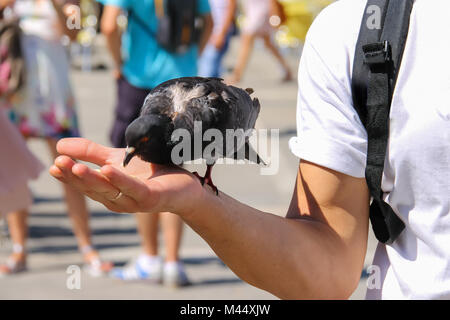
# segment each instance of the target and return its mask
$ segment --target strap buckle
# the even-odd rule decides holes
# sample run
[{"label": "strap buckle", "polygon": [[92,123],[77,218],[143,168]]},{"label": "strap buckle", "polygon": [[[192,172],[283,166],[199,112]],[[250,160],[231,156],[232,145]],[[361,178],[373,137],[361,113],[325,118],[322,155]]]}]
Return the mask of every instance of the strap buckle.
[{"label": "strap buckle", "polygon": [[391,60],[391,47],[388,40],[382,42],[367,44],[362,47],[364,54],[364,62],[369,65],[374,65],[385,64]]}]

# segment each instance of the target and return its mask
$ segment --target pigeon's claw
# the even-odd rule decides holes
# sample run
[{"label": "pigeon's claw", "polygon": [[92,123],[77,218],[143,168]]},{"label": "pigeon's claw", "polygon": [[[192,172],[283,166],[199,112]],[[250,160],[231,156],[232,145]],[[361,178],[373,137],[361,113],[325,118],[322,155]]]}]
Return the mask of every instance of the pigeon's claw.
[{"label": "pigeon's claw", "polygon": [[206,185],[205,184],[211,187],[212,189],[216,194],[218,197],[219,193],[218,188],[214,185],[211,177],[212,167],[213,166],[208,166],[207,173],[206,171],[205,177],[200,176],[197,172],[194,172],[193,175],[198,178],[202,186]]},{"label": "pigeon's claw", "polygon": [[193,172],[192,174],[197,178],[199,179],[202,185],[204,185],[204,178],[199,175],[198,172]]},{"label": "pigeon's claw", "polygon": [[218,188],[214,185],[212,180],[211,177],[206,177],[204,178],[203,179],[203,183],[202,183],[203,185],[206,184],[212,188],[212,189],[216,194],[218,197],[219,193]]}]

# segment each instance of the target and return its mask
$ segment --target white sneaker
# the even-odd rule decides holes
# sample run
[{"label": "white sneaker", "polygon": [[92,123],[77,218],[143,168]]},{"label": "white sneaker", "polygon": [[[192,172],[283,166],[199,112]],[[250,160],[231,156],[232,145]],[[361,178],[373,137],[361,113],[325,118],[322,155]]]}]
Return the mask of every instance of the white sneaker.
[{"label": "white sneaker", "polygon": [[185,271],[182,262],[169,262],[165,263],[163,271],[163,285],[174,288],[182,287],[186,286],[191,285],[191,283],[188,278]]},{"label": "white sneaker", "polygon": [[145,280],[157,283],[162,283],[162,269],[163,263],[162,258],[157,256],[153,257],[146,255],[141,255],[134,261],[132,261],[123,268],[117,268],[111,271],[111,276],[125,281],[132,281]]}]

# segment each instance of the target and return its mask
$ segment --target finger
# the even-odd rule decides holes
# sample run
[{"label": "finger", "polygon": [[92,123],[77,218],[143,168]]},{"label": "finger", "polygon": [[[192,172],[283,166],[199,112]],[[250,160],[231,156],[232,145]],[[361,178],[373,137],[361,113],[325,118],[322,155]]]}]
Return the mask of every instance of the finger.
[{"label": "finger", "polygon": [[66,156],[60,156],[55,159],[54,165],[49,170],[50,174],[57,179],[67,184],[69,184],[75,187],[81,191],[85,192],[87,188],[84,187],[82,181],[72,172],[72,168],[78,163]]},{"label": "finger", "polygon": [[90,168],[83,164],[75,164],[72,168],[72,173],[79,179],[79,183],[83,185],[87,196],[94,200],[102,203],[116,212],[138,212],[138,203],[132,198],[111,183],[100,171],[90,169]]},{"label": "finger", "polygon": [[108,148],[101,145],[93,142],[89,140],[81,138],[67,138],[59,141],[57,145],[57,150],[60,154],[69,156],[70,157],[76,159],[93,163],[101,166],[105,165],[107,161],[110,157],[113,150],[112,148]]},{"label": "finger", "polygon": [[51,167],[51,172],[56,178],[62,182],[70,185],[78,190],[83,193],[85,193],[89,190],[89,186],[86,186],[77,176],[73,174],[72,169],[76,162],[70,158],[66,156],[59,156],[55,161],[54,166]]},{"label": "finger", "polygon": [[65,178],[68,173],[71,173],[71,170],[73,166],[76,162],[74,160],[67,156],[59,156],[55,159],[54,163],[55,167],[56,167],[60,170],[59,171]]},{"label": "finger", "polygon": [[59,179],[64,179],[62,171],[55,165],[52,165],[49,170],[49,172],[54,178]]},{"label": "finger", "polygon": [[136,213],[140,211],[140,206],[135,200],[128,196],[123,194],[116,200],[112,200],[104,202],[102,202],[108,209],[117,213]]},{"label": "finger", "polygon": [[138,205],[135,200],[121,193],[119,189],[113,186],[100,172],[93,170],[82,164],[78,164],[69,158],[61,155],[55,162],[56,164],[50,169],[53,176],[54,176],[59,180],[72,186],[93,200],[101,203],[111,210],[117,212],[138,212]]},{"label": "finger", "polygon": [[101,168],[101,173],[116,187],[122,191],[122,193],[128,196],[133,199],[138,203],[146,202],[152,198],[150,195],[148,186],[140,180],[124,173],[118,170],[111,166],[105,166]]},{"label": "finger", "polygon": [[99,172],[90,168],[83,164],[75,164],[72,168],[73,175],[79,179],[78,182],[83,185],[83,188],[88,191],[92,194],[97,194],[103,197],[107,200],[115,199],[120,192],[120,190],[113,185]]}]

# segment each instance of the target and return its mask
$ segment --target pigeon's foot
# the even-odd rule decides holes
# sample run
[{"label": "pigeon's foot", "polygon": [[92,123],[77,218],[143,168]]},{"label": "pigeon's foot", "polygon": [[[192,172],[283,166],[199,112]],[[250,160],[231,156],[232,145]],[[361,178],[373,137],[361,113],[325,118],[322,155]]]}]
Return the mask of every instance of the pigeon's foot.
[{"label": "pigeon's foot", "polygon": [[204,184],[206,184],[212,188],[212,189],[216,194],[218,197],[219,193],[218,188],[214,185],[212,180],[211,177],[205,177],[204,180]]},{"label": "pigeon's foot", "polygon": [[200,176],[197,172],[194,172],[193,175],[197,177],[200,181],[202,186],[206,185],[205,184],[211,187],[214,192],[215,192],[218,197],[219,193],[218,189],[214,184],[211,177],[212,167],[213,166],[208,166],[207,169],[205,176],[205,177]]}]

